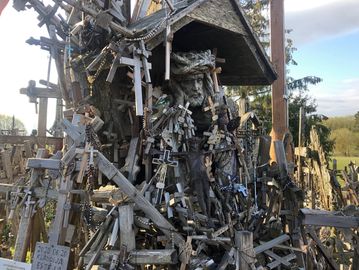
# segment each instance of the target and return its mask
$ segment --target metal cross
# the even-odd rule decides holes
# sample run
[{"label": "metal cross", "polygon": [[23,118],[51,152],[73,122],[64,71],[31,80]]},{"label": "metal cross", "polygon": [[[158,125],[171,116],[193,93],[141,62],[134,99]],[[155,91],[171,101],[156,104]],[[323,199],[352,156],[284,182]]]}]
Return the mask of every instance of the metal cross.
[{"label": "metal cross", "polygon": [[168,166],[175,167],[179,166],[178,165],[178,161],[174,160],[170,160],[170,150],[164,150],[164,155],[159,158],[153,158],[152,163],[157,164],[164,164]]},{"label": "metal cross", "polygon": [[169,150],[165,150],[163,156],[159,158],[155,158],[151,161],[155,164],[161,165],[158,168],[158,174],[159,174],[157,183],[156,184],[157,192],[155,200],[155,204],[160,204],[162,199],[163,191],[165,187],[165,182],[167,171],[168,166],[174,167],[178,167],[178,161],[174,160],[170,160],[170,152]]}]

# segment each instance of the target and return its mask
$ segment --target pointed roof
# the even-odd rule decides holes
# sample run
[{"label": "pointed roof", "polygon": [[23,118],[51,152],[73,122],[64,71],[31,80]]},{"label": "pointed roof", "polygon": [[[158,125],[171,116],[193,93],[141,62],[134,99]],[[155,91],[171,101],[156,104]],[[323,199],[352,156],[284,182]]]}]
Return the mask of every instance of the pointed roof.
[{"label": "pointed roof", "polygon": [[[189,4],[183,7],[183,1],[178,4],[177,9],[168,19],[171,29],[174,34],[174,38],[172,43],[173,51],[185,51],[196,50],[217,49],[217,58],[225,58],[225,62],[217,65],[223,68],[220,77],[222,85],[267,85],[272,83],[277,77],[276,73],[263,48],[245,17],[238,0],[188,0]],[[167,10],[162,9],[128,26],[133,30],[135,30],[143,35],[151,35],[146,40],[147,47],[152,51],[154,56],[159,59],[164,58],[164,48],[163,43],[165,38],[164,31],[166,26]],[[163,70],[162,65],[156,69]],[[154,63],[154,68],[156,68],[156,63]],[[162,62],[156,60],[159,64]]]}]

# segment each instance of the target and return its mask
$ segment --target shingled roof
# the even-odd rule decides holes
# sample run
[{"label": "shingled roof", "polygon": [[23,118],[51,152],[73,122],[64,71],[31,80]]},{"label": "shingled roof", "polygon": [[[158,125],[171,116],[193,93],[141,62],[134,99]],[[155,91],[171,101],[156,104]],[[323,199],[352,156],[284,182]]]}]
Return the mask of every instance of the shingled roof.
[{"label": "shingled roof", "polygon": [[[179,8],[171,16],[168,21],[174,34],[174,38],[172,44],[174,52],[179,51],[204,50],[217,48],[217,57],[226,59],[225,63],[218,65],[222,67],[220,78],[222,85],[267,85],[272,83],[276,78],[276,73],[263,48],[245,17],[238,0],[191,0],[188,5],[183,8]],[[144,33],[152,30],[156,28],[160,29],[152,35],[146,42],[148,47],[153,53],[153,73],[160,73],[163,69],[164,48],[163,44],[165,37],[164,33],[165,25],[164,20],[167,16],[168,10],[162,9],[128,26],[133,30]]]}]

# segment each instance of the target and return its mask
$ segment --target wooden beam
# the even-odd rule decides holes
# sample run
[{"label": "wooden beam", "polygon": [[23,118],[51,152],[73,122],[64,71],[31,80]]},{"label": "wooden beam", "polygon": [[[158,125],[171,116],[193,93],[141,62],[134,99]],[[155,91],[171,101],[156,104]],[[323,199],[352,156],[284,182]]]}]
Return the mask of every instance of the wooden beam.
[{"label": "wooden beam", "polygon": [[[287,108],[286,85],[285,59],[284,36],[284,0],[272,0],[270,5],[271,21],[271,59],[278,75],[277,79],[272,86],[272,129],[271,133],[272,141],[277,140],[282,140],[284,135],[288,130]],[[275,155],[273,151],[271,151],[271,156],[272,160],[275,160]]]},{"label": "wooden beam", "polygon": [[289,240],[291,238],[286,234],[284,234],[261,245],[254,248],[256,255],[257,255],[265,251],[266,250],[270,249],[277,245]]},{"label": "wooden beam", "polygon": [[[141,265],[150,264],[159,265],[178,264],[177,251],[174,249],[170,249],[148,250],[134,250],[129,253],[129,264]],[[104,251],[101,251],[98,259],[96,263],[100,265],[107,266],[111,264],[111,258],[115,255],[117,255],[121,252],[118,250],[108,250]],[[85,255],[84,262],[86,265],[94,253],[90,252]]]},{"label": "wooden beam", "polygon": [[117,168],[100,153],[98,153],[98,166],[100,171],[110,180],[117,184],[117,186],[135,202],[138,208],[142,210],[154,223],[166,236],[173,239],[175,245],[180,247],[184,247],[185,243],[184,239],[182,235],[178,233],[171,223],[165,218],[162,215],[133,185],[129,182],[127,178],[120,173]]},{"label": "wooden beam", "polygon": [[[29,204],[23,207],[22,215],[20,221],[17,238],[16,237],[15,249],[14,260],[24,262],[26,258],[26,254],[29,244],[30,237],[31,231],[31,225],[33,218],[32,213],[34,205]],[[32,169],[31,173],[30,182],[30,187],[35,187],[38,183],[38,179],[41,173],[42,169]],[[39,149],[36,158],[40,158],[44,157],[45,153],[45,149]],[[30,194],[30,199],[31,201],[32,194]]]},{"label": "wooden beam", "polygon": [[27,162],[27,168],[32,168],[45,169],[56,170],[60,170],[61,161],[60,160],[52,159],[45,159],[39,158],[41,159],[35,158],[29,158]]},{"label": "wooden beam", "polygon": [[39,144],[40,141],[45,143],[47,145],[57,145],[62,144],[63,140],[63,138],[56,137],[52,137],[32,136],[22,136],[4,135],[0,135],[0,144],[23,144],[27,141],[31,143],[32,144]]},{"label": "wooden beam", "polygon": [[[283,263],[288,262],[295,259],[296,257],[297,256],[293,253],[290,254],[284,257],[280,257],[280,260],[278,260],[271,256],[273,254],[277,256],[277,258],[278,256],[272,252],[268,251],[265,251],[267,255],[275,259],[276,260],[266,265],[270,268],[268,269],[274,269],[279,266]],[[269,255],[270,253],[271,255]],[[290,267],[290,264],[289,265]]]},{"label": "wooden beam", "polygon": [[238,254],[236,262],[237,269],[244,270],[248,270],[252,269],[252,266],[254,266],[255,260],[255,252],[253,248],[253,233],[248,231],[236,231],[235,234],[235,246],[236,246],[238,250],[237,249]]},{"label": "wooden beam", "polygon": [[46,88],[40,88],[34,87],[36,88],[31,88],[31,91],[29,91],[29,88],[21,88],[20,90],[20,94],[24,94],[30,97],[43,98],[52,98],[61,99],[62,97],[62,95],[60,91],[56,91]]},{"label": "wooden beam", "polygon": [[328,211],[308,209],[304,208],[305,209],[300,209],[300,215],[299,215],[302,225],[324,226],[340,228],[355,228],[359,227],[359,217],[351,216],[346,216],[336,215],[336,212],[332,212]]},{"label": "wooden beam", "polygon": [[134,229],[134,214],[133,210],[134,206],[130,204],[129,205],[125,205],[121,206],[118,207],[119,211],[120,233],[120,240],[121,246],[125,245],[128,253],[136,248],[135,234]]}]

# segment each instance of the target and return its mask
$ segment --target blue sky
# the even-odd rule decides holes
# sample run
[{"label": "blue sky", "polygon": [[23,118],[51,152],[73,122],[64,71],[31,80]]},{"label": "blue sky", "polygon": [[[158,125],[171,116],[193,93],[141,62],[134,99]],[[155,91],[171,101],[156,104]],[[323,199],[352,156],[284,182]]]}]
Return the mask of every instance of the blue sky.
[{"label": "blue sky", "polygon": [[[294,30],[289,36],[294,40],[295,47],[298,49],[294,54],[294,59],[298,62],[298,66],[290,66],[290,75],[295,78],[300,78],[309,75],[313,75],[322,78],[324,81],[316,86],[311,86],[309,94],[315,98],[318,104],[318,112],[328,116],[354,115],[359,109],[359,0],[330,0],[324,1],[318,0],[306,1],[286,0],[287,7],[286,18],[286,28]],[[287,6],[291,1],[292,5]]]},{"label": "blue sky", "polygon": [[[308,75],[314,75],[322,78],[323,82],[316,86],[310,88],[309,94],[317,100],[318,106],[318,112],[329,116],[342,115],[352,115],[359,110],[359,0],[285,0],[286,20],[286,29],[294,29],[290,36],[298,50],[293,56],[299,65],[290,67],[290,75],[296,79]],[[14,115],[24,122],[28,131],[37,127],[37,117],[34,104],[30,104],[27,97],[19,94],[19,88],[27,86],[29,80],[35,80],[46,79],[48,64],[48,53],[37,47],[28,45],[24,42],[31,36],[37,38],[48,35],[45,28],[39,28],[35,12],[31,9],[20,13],[12,8],[12,0],[0,16],[0,34],[1,38],[0,47],[0,114]],[[49,107],[48,127],[50,128],[54,120],[55,105],[51,100]],[[56,75],[54,66],[52,66],[51,82],[56,82]]]}]

